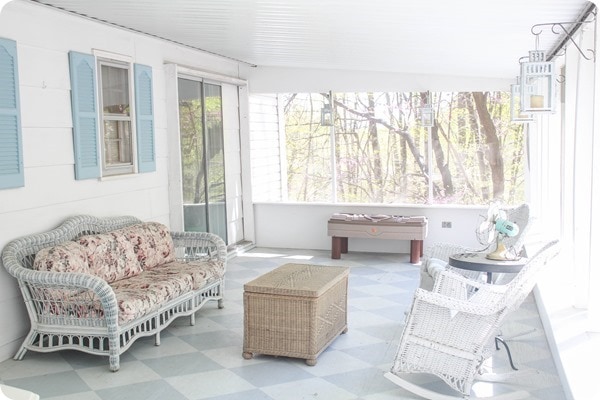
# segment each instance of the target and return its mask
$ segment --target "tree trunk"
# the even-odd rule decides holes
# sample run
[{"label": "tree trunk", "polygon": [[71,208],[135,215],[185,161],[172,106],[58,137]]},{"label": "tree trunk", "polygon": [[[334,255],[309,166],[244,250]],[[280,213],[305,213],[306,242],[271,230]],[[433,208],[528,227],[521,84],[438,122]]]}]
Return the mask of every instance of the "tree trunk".
[{"label": "tree trunk", "polygon": [[[430,139],[432,142],[432,147],[436,166],[440,172],[442,178],[443,192],[441,194],[439,188],[437,193],[445,197],[454,195],[454,190],[452,178],[448,163],[445,160],[445,155],[441,145],[438,131],[437,120],[438,119],[434,118],[434,125],[431,129],[431,135]],[[427,93],[421,91],[420,95],[423,105],[428,101]],[[433,173],[429,172],[428,176],[431,177]]]},{"label": "tree trunk", "polygon": [[489,175],[487,171],[486,161],[485,163],[484,141],[482,138],[482,131],[479,127],[479,121],[473,100],[468,102],[467,107],[470,117],[471,131],[478,133],[475,135],[477,142],[477,148],[476,153],[480,185],[479,185],[479,194],[486,204],[490,199]]},{"label": "tree trunk", "polygon": [[493,200],[502,200],[504,193],[504,164],[496,129],[487,107],[486,95],[482,92],[473,92],[472,94],[480,121],[481,129],[483,133],[488,147],[486,157],[490,166],[493,188]]},{"label": "tree trunk", "polygon": [[371,146],[373,167],[372,165],[373,176],[371,181],[375,187],[375,191],[372,191],[374,197],[371,201],[378,202],[383,202],[383,186],[382,167],[377,125],[375,121],[375,100],[372,92],[368,92],[368,111],[371,116],[369,119],[369,128],[368,132],[369,136],[369,142]]}]

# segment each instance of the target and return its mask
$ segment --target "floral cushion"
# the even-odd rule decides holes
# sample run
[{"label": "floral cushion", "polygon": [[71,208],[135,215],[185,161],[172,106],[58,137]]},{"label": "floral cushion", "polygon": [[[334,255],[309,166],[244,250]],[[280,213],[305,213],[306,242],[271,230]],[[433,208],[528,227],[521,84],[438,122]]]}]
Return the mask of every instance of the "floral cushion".
[{"label": "floral cushion", "polygon": [[145,269],[150,269],[174,260],[174,245],[169,231],[166,226],[158,223],[151,222],[149,223],[137,224],[104,234],[82,236],[77,241],[86,248],[88,261],[91,273],[104,279],[109,283],[138,275]]},{"label": "floral cushion", "polygon": [[176,261],[169,264],[166,267],[184,274],[191,276],[193,284],[193,289],[198,289],[216,280],[223,278],[225,271],[223,263],[216,260],[208,260],[204,261],[196,261],[184,262]]},{"label": "floral cushion", "polygon": [[70,241],[52,247],[44,248],[37,253],[34,262],[33,266],[34,270],[60,272],[68,272],[89,273],[89,267],[86,252],[84,247],[78,243]]},{"label": "floral cushion", "polygon": [[142,269],[146,270],[175,260],[174,253],[174,244],[170,232],[167,227],[159,223],[153,222],[149,222],[124,228],[116,232],[123,234],[133,244],[135,253]]},{"label": "floral cushion", "polygon": [[119,311],[119,323],[122,324],[140,317],[159,308],[167,302],[176,298],[192,290],[192,281],[189,275],[174,273],[170,271],[158,271],[164,268],[157,268],[152,270],[146,271],[139,275],[131,278],[113,282],[111,285],[116,297]]},{"label": "floral cushion", "polygon": [[128,240],[126,236],[122,235],[117,231],[105,234],[89,235],[83,236],[77,239],[78,243],[85,247],[88,263],[90,267],[90,273],[99,277],[110,283],[125,278],[135,276],[142,272],[141,266],[137,259],[134,249],[133,243]]},{"label": "floral cushion", "polygon": [[[34,267],[39,270],[91,273],[107,281],[114,291],[118,306],[118,323],[122,325],[159,309],[170,301],[223,277],[225,271],[224,262],[206,259],[187,262],[175,261],[174,243],[166,226],[156,223],[144,223],[131,226],[104,234],[82,236],[75,241],[42,250],[36,256]],[[45,313],[52,315],[75,315],[81,318],[101,318],[104,313],[97,297],[90,291],[59,291],[55,293],[45,293],[44,296],[53,299]]]},{"label": "floral cushion", "polygon": [[111,283],[111,287],[115,293],[119,310],[119,324],[124,324],[158,309],[169,301],[193,290],[200,289],[210,282],[223,276],[224,269],[220,262],[205,261],[185,263],[181,262],[173,262],[148,270],[143,271],[140,275]]}]

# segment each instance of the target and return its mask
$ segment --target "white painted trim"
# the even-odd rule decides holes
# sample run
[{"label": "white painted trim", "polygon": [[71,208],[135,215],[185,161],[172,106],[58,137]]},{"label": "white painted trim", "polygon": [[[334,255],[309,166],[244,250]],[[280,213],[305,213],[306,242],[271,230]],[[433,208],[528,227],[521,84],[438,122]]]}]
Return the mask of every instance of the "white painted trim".
[{"label": "white painted trim", "polygon": [[249,95],[247,86],[238,86],[239,125],[240,145],[240,154],[242,189],[242,204],[243,218],[244,240],[256,243],[256,238],[254,212],[254,206],[252,200],[252,173],[250,153],[249,113]]},{"label": "white painted trim", "polygon": [[92,54],[97,58],[99,58],[119,61],[124,62],[129,64],[133,64],[133,57],[126,55],[99,49],[92,49]]},{"label": "white painted trim", "polygon": [[[125,55],[101,50],[93,49],[93,54],[95,57],[96,67],[97,105],[97,110],[98,132],[99,137],[98,144],[98,151],[100,155],[101,169],[101,174],[100,179],[124,175],[135,175],[139,173],[138,158],[138,147],[136,117],[136,101],[135,88],[136,84],[133,58]],[[131,167],[109,167],[106,165],[104,135],[104,121],[102,75],[101,66],[103,65],[112,66],[120,68],[126,68],[129,80],[128,84],[129,94],[129,119],[124,119],[130,123],[131,143]],[[125,172],[116,172],[108,173],[112,170]]]},{"label": "white painted trim", "polygon": [[[248,81],[239,78],[226,75],[189,67],[178,65],[177,66],[178,75],[183,76],[188,75],[192,77],[206,79],[211,79],[219,83],[227,83],[240,86],[246,86]],[[173,64],[174,63],[166,62],[165,65]]]},{"label": "white painted trim", "polygon": [[571,387],[568,380],[563,363],[560,356],[560,351],[557,344],[557,339],[554,332],[549,311],[544,302],[544,297],[539,287],[536,285],[533,290],[533,294],[540,318],[551,354],[560,380],[567,400],[574,400]]},{"label": "white painted trim", "polygon": [[288,173],[286,140],[284,126],[285,128],[284,108],[281,99],[281,95],[277,94],[276,96],[277,100],[278,114],[278,128],[279,134],[278,138],[279,142],[280,164],[280,194],[282,202],[287,202],[289,199],[288,194],[289,194],[287,185]]},{"label": "white painted trim", "polygon": [[[249,157],[249,153],[243,149],[249,149],[248,101],[246,81],[235,78],[191,68],[172,63],[164,63],[165,79],[167,126],[168,136],[169,158],[169,213],[172,230],[184,230],[183,197],[180,189],[182,185],[182,179],[179,128],[179,119],[177,106],[178,102],[178,81],[180,77],[189,78],[219,85],[232,85],[238,87],[238,96],[237,100],[239,133],[241,166],[242,206],[244,232],[243,240],[254,241],[254,223],[251,190],[251,173]],[[230,215],[227,215],[226,222],[230,223]]]},{"label": "white painted trim", "polygon": [[180,148],[178,105],[178,66],[175,64],[166,64],[164,68],[165,92],[165,110],[168,136],[167,134],[168,148],[169,148],[168,155],[169,163],[168,170],[169,188],[168,192],[170,228],[175,231],[184,231],[183,206],[183,196],[181,191],[182,183],[182,178]]}]

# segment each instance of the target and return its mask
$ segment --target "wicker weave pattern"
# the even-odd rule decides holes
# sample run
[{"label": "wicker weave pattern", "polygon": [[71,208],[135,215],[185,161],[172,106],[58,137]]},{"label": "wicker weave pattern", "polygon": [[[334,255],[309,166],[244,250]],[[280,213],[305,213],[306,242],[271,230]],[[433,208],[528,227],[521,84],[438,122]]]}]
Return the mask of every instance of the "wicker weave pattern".
[{"label": "wicker weave pattern", "polygon": [[470,393],[472,384],[482,363],[489,355],[490,343],[508,314],[519,307],[534,287],[537,275],[546,262],[557,254],[558,250],[557,242],[551,242],[536,254],[510,283],[505,285],[494,285],[472,280],[449,271],[440,272],[432,292],[417,288],[400,342],[398,352],[391,373],[399,377],[404,373],[422,372],[436,375],[467,398]]},{"label": "wicker weave pattern", "polygon": [[[433,274],[426,270],[427,260],[433,258],[448,262],[450,256],[454,254],[469,252],[468,253],[490,251],[488,247],[475,249],[451,243],[435,243],[427,248],[424,252],[424,261],[421,268],[421,276],[420,287],[426,290],[431,290],[437,275],[435,272]],[[516,255],[524,253],[524,242],[532,221],[528,204],[524,203],[517,207],[503,209],[506,211],[507,219],[517,224],[520,229],[518,235],[505,238],[503,242],[507,248],[512,249]],[[447,265],[445,269],[449,269],[459,274],[475,279],[482,276],[481,272],[464,270]],[[502,278],[502,274],[496,274],[496,283],[499,283]]]},{"label": "wicker weave pattern", "polygon": [[183,262],[210,260],[221,266],[222,272],[218,277],[206,282],[205,286],[188,292],[162,305],[149,314],[120,326],[118,320],[119,311],[115,294],[109,284],[99,277],[84,273],[39,271],[32,269],[36,253],[43,249],[87,235],[102,234],[142,222],[138,218],[126,216],[122,217],[100,218],[89,216],[76,216],[68,219],[57,228],[47,232],[28,236],[11,241],[2,251],[2,262],[7,271],[16,278],[22,293],[31,322],[31,329],[14,358],[18,360],[23,358],[27,350],[46,352],[68,349],[73,349],[93,354],[108,356],[110,369],[114,371],[119,370],[119,356],[130,347],[133,342],[140,337],[155,335],[156,344],[160,344],[160,331],[178,316],[188,315],[194,324],[194,313],[208,301],[218,301],[222,307],[223,275],[227,256],[225,243],[218,236],[208,233],[182,232],[171,232],[177,260]]},{"label": "wicker weave pattern", "polygon": [[314,365],[319,354],[341,333],[347,330],[347,299],[348,269],[344,267],[327,267],[302,264],[287,264],[245,285],[244,300],[244,357],[249,358],[255,353],[306,359],[307,364]]}]

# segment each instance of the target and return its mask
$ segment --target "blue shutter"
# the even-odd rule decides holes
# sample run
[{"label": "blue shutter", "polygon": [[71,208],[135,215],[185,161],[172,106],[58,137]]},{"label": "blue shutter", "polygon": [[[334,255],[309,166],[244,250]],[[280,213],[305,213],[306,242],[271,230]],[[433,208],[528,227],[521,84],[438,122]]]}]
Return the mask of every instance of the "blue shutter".
[{"label": "blue shutter", "polygon": [[138,172],[151,172],[156,170],[154,125],[153,110],[152,70],[150,66],[136,64],[134,66],[135,83],[136,125],[137,141],[138,163]]},{"label": "blue shutter", "polygon": [[23,168],[19,89],[16,41],[0,38],[0,160],[0,189],[24,186],[24,175]]},{"label": "blue shutter", "polygon": [[100,177],[101,171],[100,165],[97,104],[96,85],[96,70],[95,57],[92,55],[79,53],[70,51],[69,55],[71,90],[71,102],[73,122],[73,132],[75,163],[75,179],[80,180]]}]

